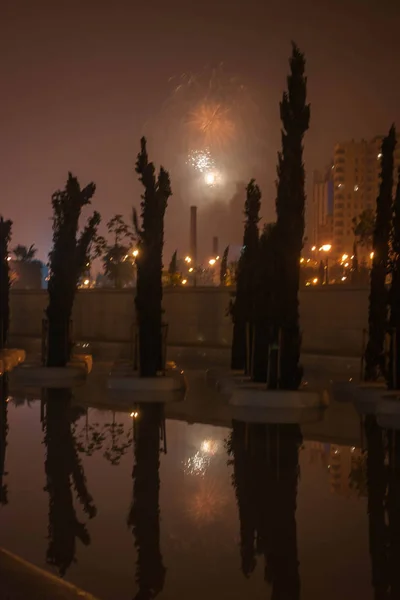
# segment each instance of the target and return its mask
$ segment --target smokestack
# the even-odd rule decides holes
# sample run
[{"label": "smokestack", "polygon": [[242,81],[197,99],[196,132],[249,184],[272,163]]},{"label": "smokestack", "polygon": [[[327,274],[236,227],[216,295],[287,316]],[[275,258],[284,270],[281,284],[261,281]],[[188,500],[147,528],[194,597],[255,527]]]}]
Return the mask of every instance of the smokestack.
[{"label": "smokestack", "polygon": [[195,266],[197,265],[197,206],[191,206],[190,209],[190,255]]},{"label": "smokestack", "polygon": [[213,258],[216,258],[219,254],[219,247],[218,238],[219,237],[215,236],[213,238],[212,250],[212,254]]}]

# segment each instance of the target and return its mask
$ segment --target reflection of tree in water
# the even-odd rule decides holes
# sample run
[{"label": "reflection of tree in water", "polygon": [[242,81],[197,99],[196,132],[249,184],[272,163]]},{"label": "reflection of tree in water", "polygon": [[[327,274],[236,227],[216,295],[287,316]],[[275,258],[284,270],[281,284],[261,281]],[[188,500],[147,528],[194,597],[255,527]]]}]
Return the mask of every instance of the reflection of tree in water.
[{"label": "reflection of tree in water", "polygon": [[368,502],[369,524],[369,539],[372,568],[372,582],[374,590],[374,596],[376,600],[400,599],[400,450],[400,432],[381,429],[377,424],[375,417],[367,416],[365,422],[365,427],[367,446]]},{"label": "reflection of tree in water", "polygon": [[139,408],[138,417],[135,421],[134,444],[134,452],[135,462],[133,470],[133,499],[128,518],[128,524],[132,529],[138,554],[136,569],[136,580],[139,588],[135,600],[149,600],[156,597],[163,590],[166,570],[163,564],[160,546],[160,519],[159,498],[160,480],[159,476],[160,458],[160,439],[165,433],[163,406],[156,404],[147,404]]},{"label": "reflection of tree in water", "polygon": [[86,418],[84,426],[78,429],[78,425],[74,425],[73,432],[76,437],[78,451],[88,456],[92,456],[96,452],[101,450],[105,447],[103,454],[104,458],[114,466],[117,466],[131,445],[133,440],[131,427],[126,431],[123,423],[116,421],[116,414],[113,410],[112,417],[112,421],[102,425],[97,422],[89,423],[88,418],[88,413],[86,410]]},{"label": "reflection of tree in water", "polygon": [[295,600],[300,596],[300,585],[298,567],[296,523],[295,519],[298,473],[298,451],[301,440],[300,428],[296,425],[280,425],[248,424],[234,421],[232,434],[228,444],[228,451],[233,459],[233,484],[235,488],[238,505],[240,525],[242,573],[248,578],[255,568],[257,556],[264,556],[264,572],[266,581],[272,584],[272,599]]},{"label": "reflection of tree in water", "polygon": [[86,486],[86,478],[77,452],[76,443],[71,430],[71,421],[74,416],[71,406],[71,391],[66,389],[47,390],[45,428],[45,442],[47,450],[45,468],[47,481],[45,490],[49,493],[49,543],[47,553],[47,562],[57,567],[61,576],[65,574],[71,563],[75,562],[76,546],[77,537],[84,545],[90,545],[90,537],[85,525],[79,522],[75,512],[72,488],[72,483],[77,496],[86,514],[92,519],[96,514],[96,508]]},{"label": "reflection of tree in water", "polygon": [[3,478],[6,474],[5,469],[5,464],[7,441],[8,428],[7,411],[8,386],[7,375],[0,376],[0,505],[8,505],[8,492],[7,485],[3,482]]}]

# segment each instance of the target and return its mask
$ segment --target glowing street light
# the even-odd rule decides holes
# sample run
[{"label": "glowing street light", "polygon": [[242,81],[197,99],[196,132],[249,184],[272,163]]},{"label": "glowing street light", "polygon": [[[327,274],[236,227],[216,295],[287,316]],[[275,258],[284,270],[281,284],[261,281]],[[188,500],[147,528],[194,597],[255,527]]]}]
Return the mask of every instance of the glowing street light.
[{"label": "glowing street light", "polygon": [[343,254],[342,257],[342,262],[346,261],[348,259],[348,255],[347,254]]},{"label": "glowing street light", "polygon": [[313,283],[314,285],[318,283],[318,278],[314,278],[313,281]]},{"label": "glowing street light", "polygon": [[181,283],[183,284],[181,285],[186,285],[187,281],[187,279],[183,279]]},{"label": "glowing street light", "polygon": [[191,263],[192,260],[191,257],[187,256],[185,258],[185,262],[190,263]]},{"label": "glowing street light", "polygon": [[188,269],[189,273],[193,272],[194,268],[193,270],[193,267],[191,267]]},{"label": "glowing street light", "polygon": [[209,263],[212,267],[216,262],[216,260],[214,259],[210,259],[209,262]]},{"label": "glowing street light", "polygon": [[328,252],[330,251],[332,247],[331,244],[324,244],[324,245],[320,247],[320,251]]},{"label": "glowing street light", "polygon": [[311,250],[314,252],[315,250],[316,252],[316,246],[314,246],[316,245],[312,246]]},{"label": "glowing street light", "polygon": [[370,254],[370,258],[371,260],[374,258],[374,254],[373,250]]},{"label": "glowing street light", "polygon": [[84,281],[84,285],[87,286],[88,286],[90,282],[89,279],[85,279]]},{"label": "glowing street light", "polygon": [[138,249],[136,249],[132,251],[132,255],[135,257],[137,257],[139,253]]}]

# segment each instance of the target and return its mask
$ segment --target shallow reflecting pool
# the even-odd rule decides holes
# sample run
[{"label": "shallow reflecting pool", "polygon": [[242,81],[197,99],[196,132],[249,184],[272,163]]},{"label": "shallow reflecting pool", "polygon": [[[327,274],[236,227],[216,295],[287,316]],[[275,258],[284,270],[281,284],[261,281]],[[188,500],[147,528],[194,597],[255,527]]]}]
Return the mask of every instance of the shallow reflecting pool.
[{"label": "shallow reflecting pool", "polygon": [[333,407],[326,422],[313,428],[288,425],[233,423],[227,428],[166,418],[162,405],[139,406],[127,413],[81,407],[68,391],[46,392],[41,399],[26,401],[10,397],[1,401],[0,454],[1,497],[0,518],[0,545],[22,557],[65,578],[104,600],[160,597],[166,599],[242,598],[292,600],[400,598],[400,440],[397,434],[380,429],[372,417],[367,417],[361,433],[359,418],[352,407]]}]

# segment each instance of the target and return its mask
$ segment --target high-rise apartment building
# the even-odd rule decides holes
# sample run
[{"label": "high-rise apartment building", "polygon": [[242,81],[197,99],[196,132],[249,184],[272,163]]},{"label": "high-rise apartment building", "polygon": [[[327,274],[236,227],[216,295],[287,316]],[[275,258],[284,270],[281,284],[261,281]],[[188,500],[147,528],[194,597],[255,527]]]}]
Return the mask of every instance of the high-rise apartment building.
[{"label": "high-rise apartment building", "polygon": [[[381,164],[381,148],[383,136],[377,136],[371,140],[351,141],[335,145],[334,153],[333,172],[334,190],[333,223],[333,252],[337,255],[344,253],[351,254],[354,239],[352,218],[358,217],[364,209],[376,209],[376,200],[379,190]],[[397,168],[400,164],[400,143],[395,152],[395,177],[396,179]]]},{"label": "high-rise apartment building", "polygon": [[333,244],[333,224],[334,192],[333,167],[329,166],[324,171],[314,171],[313,178],[313,188],[311,214],[312,231],[310,240],[313,245],[319,247],[325,244]]}]

